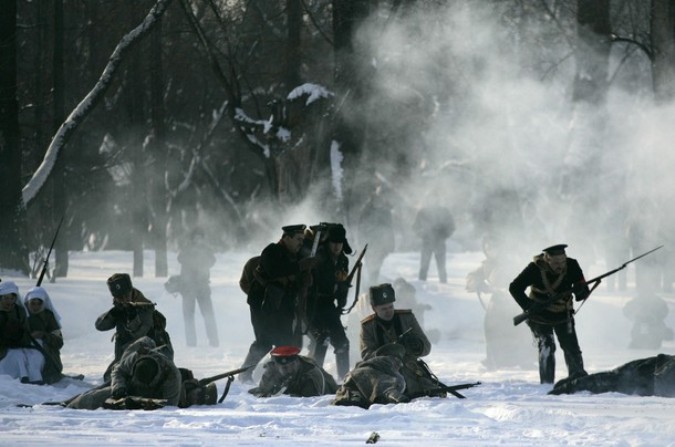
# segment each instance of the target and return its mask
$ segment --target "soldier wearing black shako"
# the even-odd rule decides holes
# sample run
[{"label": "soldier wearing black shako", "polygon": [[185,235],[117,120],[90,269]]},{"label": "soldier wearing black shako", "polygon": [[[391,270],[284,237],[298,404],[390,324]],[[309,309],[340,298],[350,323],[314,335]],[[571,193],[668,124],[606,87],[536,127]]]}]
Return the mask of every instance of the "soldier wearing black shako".
[{"label": "soldier wearing black shako", "polygon": [[323,366],[328,342],[333,346],[336,358],[337,375],[340,380],[349,370],[349,342],[340,319],[343,310],[346,305],[349,286],[346,282],[348,274],[349,261],[345,254],[351,253],[351,248],[346,238],[346,229],[340,224],[332,224],[327,231],[327,237],[317,251],[318,264],[313,272],[313,297],[309,304],[309,334],[312,339],[312,343],[310,347],[310,355],[319,366]]},{"label": "soldier wearing black shako", "polygon": [[[553,384],[555,377],[555,334],[563,351],[569,377],[579,377],[587,375],[583,363],[582,354],[575,329],[572,295],[578,301],[584,300],[591,294],[577,260],[566,257],[566,244],[558,244],[544,249],[542,254],[536,255],[531,263],[511,282],[509,290],[514,299],[527,314],[527,323],[538,343],[540,384]],[[529,296],[524,292],[530,287]]]},{"label": "soldier wearing black shako", "polygon": [[[296,315],[296,302],[304,281],[311,278],[308,272],[316,265],[316,258],[309,257],[301,259],[299,254],[304,242],[305,224],[283,226],[281,239],[277,242],[269,244],[261,253],[258,264],[253,273],[254,280],[250,284],[247,301],[250,307],[250,315],[255,337],[243,365],[256,365],[275,346],[301,344],[301,334],[298,338]],[[240,379],[245,382],[252,381],[252,368],[240,375]]]}]

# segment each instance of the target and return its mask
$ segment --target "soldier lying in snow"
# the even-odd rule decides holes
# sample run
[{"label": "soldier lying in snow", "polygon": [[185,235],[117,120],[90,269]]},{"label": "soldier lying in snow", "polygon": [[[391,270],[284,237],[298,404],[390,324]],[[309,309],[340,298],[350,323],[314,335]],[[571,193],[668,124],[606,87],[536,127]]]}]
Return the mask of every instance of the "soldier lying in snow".
[{"label": "soldier lying in snow", "polygon": [[271,351],[272,360],[264,365],[265,370],[258,387],[250,389],[249,393],[259,397],[268,397],[280,394],[284,394],[297,397],[309,397],[335,393],[337,385],[333,377],[311,359],[307,357],[299,355],[300,349],[294,346],[280,346]]},{"label": "soldier lying in snow", "polygon": [[595,393],[617,392],[630,395],[649,396],[675,397],[675,356],[663,354],[629,362],[611,371],[592,374],[582,377],[564,379],[556,383],[554,387],[549,393],[553,395],[568,394],[584,391]]},{"label": "soldier lying in snow", "polygon": [[412,398],[424,395],[433,395],[446,396],[445,392],[434,392],[440,385],[425,363],[419,357],[428,355],[431,349],[431,344],[411,310],[394,310],[394,303],[396,299],[393,287],[389,284],[382,284],[370,288],[370,302],[374,313],[362,321],[361,328],[360,344],[363,361],[359,362],[348,375],[343,385],[338,391],[334,405],[357,405],[365,408],[374,403],[389,403],[406,402]]},{"label": "soldier lying in snow", "polygon": [[114,366],[111,376],[111,382],[78,395],[63,403],[67,408],[82,409],[106,408],[111,409],[153,409],[169,406],[186,407],[197,404],[216,404],[217,392],[215,384],[201,385],[195,380],[190,371],[177,368],[173,361],[161,353],[153,340],[148,337],[142,337],[127,347],[118,363]]}]

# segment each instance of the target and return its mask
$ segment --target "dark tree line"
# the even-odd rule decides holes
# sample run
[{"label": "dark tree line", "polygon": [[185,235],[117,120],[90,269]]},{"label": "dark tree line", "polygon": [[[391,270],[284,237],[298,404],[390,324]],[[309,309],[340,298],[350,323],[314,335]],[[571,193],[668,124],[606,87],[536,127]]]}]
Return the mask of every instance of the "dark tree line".
[{"label": "dark tree line", "polygon": [[[224,249],[246,239],[246,234],[269,225],[278,210],[317,194],[334,218],[349,221],[362,197],[384,178],[409,179],[464,156],[451,142],[440,159],[428,149],[433,121],[440,113],[462,122],[462,112],[471,100],[465,95],[481,63],[458,63],[449,51],[456,41],[434,46],[433,64],[427,66],[423,82],[384,54],[375,42],[393,26],[402,27],[405,36],[442,36],[446,22],[433,12],[488,7],[498,16],[504,49],[519,58],[516,42],[543,42],[534,58],[530,53],[519,62],[542,79],[565,76],[569,59],[578,61],[570,80],[572,101],[601,108],[613,76],[608,63],[610,51],[621,46],[628,67],[638,52],[651,62],[654,95],[663,102],[674,98],[675,1],[495,0],[445,2],[432,0],[241,0],[141,0],[133,2],[52,0],[31,2],[2,0],[0,11],[0,227],[0,267],[28,271],[50,241],[57,222],[65,215],[64,229],[56,247],[56,276],[67,275],[68,250],[103,249],[134,250],[134,275],[143,275],[143,248],[156,250],[156,275],[167,275],[167,249],[195,225],[216,221],[219,227],[218,242]],[[344,176],[339,194],[332,179],[331,148],[340,148]],[[382,78],[399,76],[398,96],[382,88]],[[426,48],[401,48],[414,58]],[[261,216],[256,207],[264,203],[270,214]],[[437,170],[443,175],[458,176],[457,171]],[[373,165],[383,177],[373,176]]]}]

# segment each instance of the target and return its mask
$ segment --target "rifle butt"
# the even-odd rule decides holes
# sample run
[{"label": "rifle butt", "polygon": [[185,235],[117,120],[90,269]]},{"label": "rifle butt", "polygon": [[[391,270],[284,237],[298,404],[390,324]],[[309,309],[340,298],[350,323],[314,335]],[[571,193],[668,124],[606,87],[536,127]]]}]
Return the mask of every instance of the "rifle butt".
[{"label": "rifle butt", "polygon": [[513,317],[513,322],[514,326],[517,326],[523,322],[528,319],[529,315],[527,312],[524,312],[520,314]]}]

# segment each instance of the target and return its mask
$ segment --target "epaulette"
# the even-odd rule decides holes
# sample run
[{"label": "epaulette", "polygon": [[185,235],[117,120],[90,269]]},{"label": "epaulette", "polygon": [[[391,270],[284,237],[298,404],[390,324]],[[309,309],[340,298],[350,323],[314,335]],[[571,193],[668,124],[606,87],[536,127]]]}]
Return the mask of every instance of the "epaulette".
[{"label": "epaulette", "polygon": [[397,314],[412,314],[412,310],[410,309],[396,309],[395,312]]},{"label": "epaulette", "polygon": [[361,320],[361,324],[363,324],[374,320],[376,316],[376,314],[372,314],[367,317]]}]

